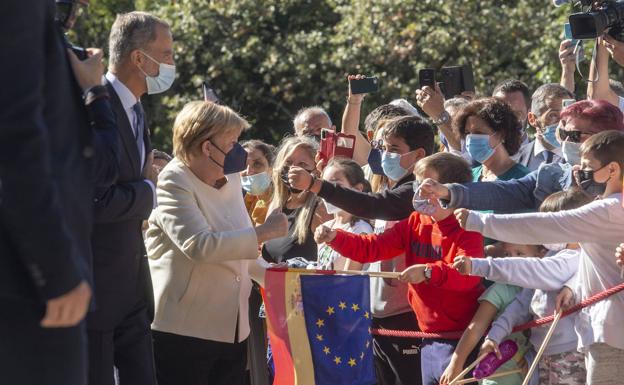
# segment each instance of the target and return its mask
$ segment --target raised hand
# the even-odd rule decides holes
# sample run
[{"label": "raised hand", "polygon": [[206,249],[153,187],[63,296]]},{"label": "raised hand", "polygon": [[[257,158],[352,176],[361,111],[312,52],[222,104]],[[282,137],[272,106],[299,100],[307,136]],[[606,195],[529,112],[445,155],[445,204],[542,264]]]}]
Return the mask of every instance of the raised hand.
[{"label": "raised hand", "polygon": [[420,185],[419,188],[421,198],[432,199],[444,199],[448,200],[450,197],[450,193],[448,188],[442,184],[430,178],[426,178]]},{"label": "raised hand", "polygon": [[314,235],[314,239],[317,244],[328,243],[334,240],[337,232],[329,227],[324,225],[321,225],[316,228]]},{"label": "raised hand", "polygon": [[102,77],[104,69],[103,60],[103,53],[102,49],[96,48],[88,48],[87,50],[89,57],[83,61],[79,60],[72,50],[68,48],[68,57],[76,79],[83,92],[94,86],[102,84]]},{"label": "raised hand", "polygon": [[455,209],[454,214],[460,226],[464,229],[466,228],[466,224],[469,214],[470,214],[470,210],[465,209],[461,208],[462,209]]},{"label": "raised hand", "polygon": [[364,75],[359,74],[355,75],[348,75],[347,80],[348,78],[348,102],[351,103],[357,103],[357,104],[361,103],[366,94],[352,94],[350,85],[350,81],[353,80],[360,80],[366,78],[366,76]]},{"label": "raised hand", "polygon": [[559,59],[563,70],[571,71],[573,73],[575,70],[575,53],[574,55],[575,44],[572,44],[572,40],[564,40],[560,43],[559,52]]},{"label": "raised hand", "polygon": [[444,97],[438,85],[434,88],[426,86],[416,91],[416,101],[419,107],[432,119],[437,119],[444,111]]},{"label": "raised hand", "polygon": [[288,178],[291,188],[304,191],[308,189],[312,181],[312,174],[306,170],[300,167],[294,166],[290,166],[288,174]]}]

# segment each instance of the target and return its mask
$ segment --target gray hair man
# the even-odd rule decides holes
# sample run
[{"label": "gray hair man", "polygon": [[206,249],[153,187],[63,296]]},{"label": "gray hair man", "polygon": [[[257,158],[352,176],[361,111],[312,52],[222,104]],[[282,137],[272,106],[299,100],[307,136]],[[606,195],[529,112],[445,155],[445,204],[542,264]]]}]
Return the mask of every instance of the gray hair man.
[{"label": "gray hair man", "polygon": [[89,359],[89,385],[110,385],[116,383],[112,373],[117,369],[119,384],[156,385],[152,336],[150,327],[153,317],[153,295],[149,270],[141,229],[142,221],[147,219],[156,203],[154,174],[152,164],[153,159],[148,127],[141,101],[142,95],[164,92],[171,86],[175,77],[172,36],[169,25],[164,21],[146,12],[131,12],[117,16],[109,36],[109,69],[105,77],[112,107],[115,113],[123,150],[119,151],[118,163],[119,177],[112,186],[97,190],[94,198],[95,222],[92,238],[94,261],[94,288],[97,309],[87,316]]},{"label": "gray hair man", "polygon": [[324,129],[335,130],[335,126],[333,125],[328,113],[321,107],[317,106],[304,108],[298,111],[293,121],[294,130],[296,136],[310,136],[320,140],[321,130]]},{"label": "gray hair man", "polygon": [[535,139],[522,146],[517,155],[517,161],[532,171],[537,170],[542,163],[557,163],[562,161],[562,156],[559,143],[556,138],[556,129],[560,119],[560,114],[563,108],[562,103],[564,99],[570,99],[574,98],[573,94],[559,84],[553,83],[543,84],[532,94],[530,111],[528,113],[528,121],[531,126],[535,128]]}]

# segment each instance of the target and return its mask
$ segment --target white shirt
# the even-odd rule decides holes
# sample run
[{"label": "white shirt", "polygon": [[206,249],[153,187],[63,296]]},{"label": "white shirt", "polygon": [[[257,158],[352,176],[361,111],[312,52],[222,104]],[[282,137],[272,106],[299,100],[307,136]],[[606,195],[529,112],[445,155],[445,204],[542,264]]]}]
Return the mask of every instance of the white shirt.
[{"label": "white shirt", "polygon": [[[594,201],[578,209],[558,212],[532,213],[508,215],[486,214],[471,211],[466,224],[466,230],[480,232],[485,236],[505,242],[521,244],[579,243],[581,251],[577,279],[577,285],[580,296],[577,300],[582,300],[621,283],[620,270],[616,263],[614,254],[617,246],[621,243],[624,232],[624,209],[622,205],[622,194],[618,193],[605,198]],[[624,349],[624,333],[622,333],[622,320],[624,320],[624,296],[621,292],[583,309],[579,313],[575,328],[579,338],[579,350],[583,351],[590,345],[596,343],[605,343],[617,349]]]}]

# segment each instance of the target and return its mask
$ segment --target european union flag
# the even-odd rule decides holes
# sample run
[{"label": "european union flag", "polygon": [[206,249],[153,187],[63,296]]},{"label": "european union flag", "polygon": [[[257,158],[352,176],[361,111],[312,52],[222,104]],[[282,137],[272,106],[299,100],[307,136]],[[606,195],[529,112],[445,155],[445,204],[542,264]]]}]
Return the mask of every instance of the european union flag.
[{"label": "european union flag", "polygon": [[315,385],[367,385],[376,383],[372,354],[372,338],[370,332],[371,322],[369,284],[369,276],[309,275],[302,275],[300,279],[303,310],[314,370]]}]

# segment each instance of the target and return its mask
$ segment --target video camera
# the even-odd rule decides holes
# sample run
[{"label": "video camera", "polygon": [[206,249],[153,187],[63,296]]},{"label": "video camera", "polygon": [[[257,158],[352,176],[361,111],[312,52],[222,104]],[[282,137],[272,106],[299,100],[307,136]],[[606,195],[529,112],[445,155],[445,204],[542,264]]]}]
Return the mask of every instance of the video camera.
[{"label": "video camera", "polygon": [[593,39],[598,37],[608,30],[608,34],[618,41],[624,42],[624,0],[603,0],[599,1],[585,0],[579,2],[584,6],[592,6],[587,12],[581,12],[570,15],[569,20],[573,39]]}]

